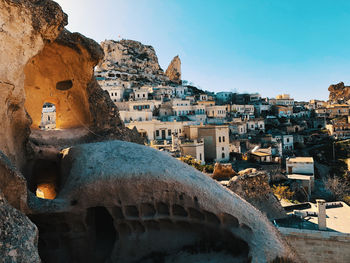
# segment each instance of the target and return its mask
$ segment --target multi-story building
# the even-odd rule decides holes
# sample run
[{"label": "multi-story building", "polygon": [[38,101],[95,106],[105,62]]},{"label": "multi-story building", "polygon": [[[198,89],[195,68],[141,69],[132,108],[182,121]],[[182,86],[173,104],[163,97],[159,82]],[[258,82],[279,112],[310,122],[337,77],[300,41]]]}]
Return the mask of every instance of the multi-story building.
[{"label": "multi-story building", "polygon": [[225,161],[229,160],[229,128],[225,125],[221,126],[215,125],[207,125],[205,126],[190,126],[184,128],[184,133],[185,137],[192,139],[196,139],[203,140],[204,144],[205,158],[208,161]]},{"label": "multi-story building", "polygon": [[191,122],[181,122],[179,121],[163,122],[159,120],[153,120],[149,121],[133,121],[126,125],[128,128],[132,129],[136,127],[139,133],[150,141],[157,140],[171,140],[173,133],[179,136],[183,136],[184,127],[193,123]]},{"label": "multi-story building", "polygon": [[288,117],[292,116],[293,112],[293,108],[294,107],[290,106],[274,105],[273,107],[276,114],[277,115],[280,117]]},{"label": "multi-story building", "polygon": [[247,133],[247,126],[246,122],[233,122],[229,124],[229,129],[232,135],[233,134],[237,134],[242,135]]},{"label": "multi-story building", "polygon": [[349,118],[345,118],[347,119],[334,120],[333,119],[331,124],[327,124],[326,127],[329,133],[329,135],[333,136],[337,139],[343,139],[350,138],[350,127]]},{"label": "multi-story building", "polygon": [[48,130],[55,129],[56,127],[56,108],[54,104],[49,103],[45,103],[43,106],[42,110],[41,121],[39,127],[40,129],[44,130]]},{"label": "multi-story building", "polygon": [[294,104],[294,99],[289,97],[291,96],[288,94],[280,94],[282,95],[277,95],[276,98],[270,98],[268,101],[270,105],[274,105],[289,106],[293,106]]},{"label": "multi-story building", "polygon": [[226,118],[227,114],[227,109],[226,105],[217,105],[213,106],[210,106],[206,107],[206,113],[208,117],[217,118]]},{"label": "multi-story building", "polygon": [[231,100],[232,96],[233,93],[231,92],[220,92],[216,93],[216,99],[219,101],[223,102],[227,102]]},{"label": "multi-story building", "polygon": [[204,142],[199,142],[196,140],[192,141],[194,142],[185,142],[180,144],[180,149],[182,157],[183,156],[189,155],[196,159],[196,160],[201,162],[201,164],[205,164],[205,159]]},{"label": "multi-story building", "polygon": [[246,121],[247,129],[249,131],[260,131],[264,132],[265,130],[265,123],[264,119],[250,119]]},{"label": "multi-story building", "polygon": [[249,104],[241,105],[234,104],[232,105],[231,106],[231,112],[236,113],[236,114],[245,116],[254,115],[254,105],[247,105]]}]

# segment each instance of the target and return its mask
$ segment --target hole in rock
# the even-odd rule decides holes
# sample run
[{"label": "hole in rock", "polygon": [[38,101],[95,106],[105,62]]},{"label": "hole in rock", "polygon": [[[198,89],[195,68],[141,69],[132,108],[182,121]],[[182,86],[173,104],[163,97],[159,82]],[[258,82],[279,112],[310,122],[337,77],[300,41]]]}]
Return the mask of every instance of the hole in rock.
[{"label": "hole in rock", "polygon": [[117,233],[114,227],[113,218],[105,207],[95,207],[89,209],[89,213],[92,213],[94,217],[95,241],[94,259],[93,262],[105,262],[108,258],[112,251],[117,237]]},{"label": "hole in rock", "polygon": [[73,84],[72,80],[63,80],[65,81],[60,81],[56,83],[56,89],[59,90],[67,90],[72,88]]},{"label": "hole in rock", "polygon": [[56,128],[56,108],[55,104],[49,103],[47,102],[43,104],[41,116],[41,121],[39,125],[39,129],[44,130],[52,130]]},{"label": "hole in rock", "polygon": [[39,159],[34,161],[28,181],[29,188],[31,192],[35,193],[37,197],[47,199],[55,199],[56,196],[59,190],[60,184],[60,168],[57,162],[52,160]]}]

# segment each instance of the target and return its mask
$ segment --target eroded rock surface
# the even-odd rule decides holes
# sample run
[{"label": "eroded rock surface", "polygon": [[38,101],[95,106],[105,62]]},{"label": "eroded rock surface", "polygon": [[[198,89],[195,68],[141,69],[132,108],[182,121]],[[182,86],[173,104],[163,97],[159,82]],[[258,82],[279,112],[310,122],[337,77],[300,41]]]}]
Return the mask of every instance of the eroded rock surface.
[{"label": "eroded rock surface", "polygon": [[11,262],[23,262],[34,263],[41,262],[37,251],[38,231],[35,225],[23,214],[9,205],[0,190],[0,262],[6,263]]},{"label": "eroded rock surface", "polygon": [[[41,236],[43,244],[55,237],[55,244],[62,244],[62,239],[75,228],[79,233],[74,233],[81,238],[70,245],[57,247],[61,255],[68,255],[75,251],[80,261],[96,257],[115,262],[135,262],[139,260],[154,259],[161,254],[165,258],[182,251],[192,251],[191,254],[213,253],[212,261],[224,255],[232,260],[247,260],[251,258],[253,262],[267,262],[279,256],[295,260],[295,256],[278,232],[262,214],[238,196],[227,190],[210,178],[187,165],[165,154],[145,146],[121,141],[110,141],[76,146],[64,150],[62,164],[62,186],[56,199],[49,206],[36,203],[33,207],[36,214],[30,217],[37,223],[40,231],[45,218],[44,214],[50,212],[49,218],[61,218],[56,224],[67,224],[66,231],[56,231],[62,227],[56,227],[54,221],[49,234]],[[99,226],[95,224],[96,220],[110,222],[105,236],[99,236]],[[44,248],[39,249],[45,256],[45,261],[50,262],[52,255],[58,255]],[[99,239],[104,244],[109,247],[108,251],[98,248],[96,243]],[[90,246],[97,250],[85,250]],[[56,213],[52,207],[56,207]]]},{"label": "eroded rock surface", "polygon": [[268,175],[263,172],[256,171],[256,169],[247,169],[242,171],[239,175],[234,177],[229,181],[228,188],[232,191],[246,200],[251,204],[258,209],[263,213],[270,219],[275,219],[282,218],[286,216],[286,214],[283,208],[274,195],[269,185],[268,180]]},{"label": "eroded rock surface", "polygon": [[350,100],[350,86],[345,86],[343,82],[339,82],[341,83],[331,85],[329,86],[328,91],[330,92],[329,96],[329,100],[334,103],[342,103],[346,102]]},{"label": "eroded rock surface", "polygon": [[176,83],[181,84],[181,61],[179,57],[180,56],[175,56],[169,65],[167,69],[165,74],[167,75],[170,80]]},{"label": "eroded rock surface", "polygon": [[144,45],[138,41],[130,40],[122,40],[118,41],[110,40],[106,40],[100,44],[104,51],[105,55],[104,59],[99,64],[97,68],[97,72],[102,71],[109,71],[121,81],[128,82],[133,87],[145,85],[167,85],[172,83],[159,65],[156,53],[153,47],[148,45]]},{"label": "eroded rock surface", "polygon": [[25,93],[23,88],[25,76],[23,70],[29,59],[37,54],[44,46],[46,41],[51,41],[57,37],[59,33],[67,23],[67,17],[63,12],[58,4],[52,1],[47,0],[39,1],[33,1],[25,0],[21,1],[7,0],[1,0],[0,3],[0,97],[0,148],[15,164],[22,165],[25,161],[25,144],[29,134],[30,119],[27,115],[24,108]]}]

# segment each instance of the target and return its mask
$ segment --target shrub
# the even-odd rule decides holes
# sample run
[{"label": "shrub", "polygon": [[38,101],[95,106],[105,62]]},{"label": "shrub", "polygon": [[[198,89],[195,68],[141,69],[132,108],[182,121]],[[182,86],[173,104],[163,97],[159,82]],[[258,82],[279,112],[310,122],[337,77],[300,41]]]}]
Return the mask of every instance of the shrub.
[{"label": "shrub", "polygon": [[286,199],[290,199],[294,196],[294,192],[291,191],[288,186],[284,186],[279,184],[280,185],[273,185],[272,190],[274,194],[278,199],[279,200]]}]

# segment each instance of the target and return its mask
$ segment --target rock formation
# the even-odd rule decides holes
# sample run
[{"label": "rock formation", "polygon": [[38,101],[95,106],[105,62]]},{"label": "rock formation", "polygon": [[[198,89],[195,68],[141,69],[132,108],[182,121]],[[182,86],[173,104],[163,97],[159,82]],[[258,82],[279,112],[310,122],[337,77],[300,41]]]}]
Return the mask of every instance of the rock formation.
[{"label": "rock formation", "polygon": [[23,214],[8,204],[0,190],[0,262],[24,262],[33,263],[40,262],[40,260],[37,249],[38,237],[38,231],[35,225]]},{"label": "rock formation", "polygon": [[216,180],[230,180],[236,173],[233,169],[231,164],[225,164],[215,163],[214,169],[213,173],[212,178]]},{"label": "rock formation", "polygon": [[167,69],[165,74],[167,75],[170,80],[176,83],[181,84],[181,61],[179,57],[180,56],[175,56],[169,65]]},{"label": "rock formation", "polygon": [[[39,252],[45,262],[51,262],[58,257],[61,262],[69,255],[74,255],[74,261],[86,262],[93,258],[93,262],[105,261],[120,262],[142,262],[148,259],[160,258],[164,262],[185,251],[189,254],[201,254],[212,253],[206,257],[212,260],[223,257],[225,262],[231,262],[238,259],[242,262],[250,259],[254,262],[269,262],[277,257],[294,258],[294,254],[283,241],[278,232],[262,214],[245,201],[224,188],[205,175],[166,154],[145,146],[119,141],[111,141],[73,146],[62,153],[61,169],[62,173],[62,186],[59,190],[57,198],[45,204],[37,203],[31,205],[35,214],[30,217],[37,225],[41,234],[39,238]],[[52,248],[40,246],[51,242],[58,245]]]},{"label": "rock formation", "polygon": [[0,120],[1,124],[0,133],[0,149],[14,162],[20,165],[25,162],[25,146],[29,133],[30,120],[24,109],[25,93],[23,88],[25,76],[23,70],[28,61],[39,52],[44,47],[45,43],[54,40],[67,23],[67,17],[62,11],[59,5],[52,1],[29,1],[1,0],[0,19],[1,17],[0,38],[0,61],[1,65],[0,70]]},{"label": "rock formation", "polygon": [[179,79],[175,79],[176,73],[172,71],[175,82],[167,76],[159,65],[157,56],[153,47],[148,45],[144,45],[138,41],[130,40],[122,40],[118,41],[110,40],[106,40],[100,44],[104,51],[105,55],[104,59],[99,63],[96,69],[97,74],[100,72],[107,72],[117,79],[122,82],[127,82],[132,87],[137,87],[145,85],[157,86],[158,85],[176,85],[180,83],[181,71],[179,71]]},{"label": "rock formation", "polygon": [[[115,262],[169,260],[180,262],[198,262],[201,255],[210,256],[216,261],[230,261],[234,258],[240,261],[265,262],[280,258],[299,260],[277,231],[261,213],[238,196],[225,189],[211,179],[167,155],[141,145],[107,139],[139,140],[135,132],[125,128],[118,117],[118,112],[106,92],[102,91],[93,77],[93,68],[102,56],[102,51],[95,42],[81,35],[64,30],[67,18],[58,5],[50,0],[0,0],[0,99],[0,191],[5,196],[0,198],[0,243],[1,259],[12,262],[39,262],[36,249],[37,230],[21,212],[26,213],[39,228],[39,255],[46,262]],[[117,60],[113,65],[125,70],[125,77],[158,82],[168,81],[158,64],[152,48],[145,48],[134,42],[120,41],[128,47],[122,50],[121,65]],[[39,116],[38,111],[44,102],[57,103],[58,126],[64,129],[50,133],[34,141],[29,138],[30,125],[35,133]],[[37,198],[34,193],[42,183],[52,194],[53,200]],[[63,141],[55,136],[62,133],[68,138],[78,128],[77,138]],[[129,71],[130,66],[135,66],[136,73]],[[83,141],[88,144],[76,145]],[[85,132],[81,136],[79,128]]]},{"label": "rock formation", "polygon": [[104,59],[99,64],[96,71],[109,71],[114,70],[121,80],[130,82],[134,86],[145,84],[165,84],[169,82],[169,80],[159,65],[157,56],[153,47],[151,46],[144,45],[137,41],[129,40],[114,41],[112,40],[107,40],[101,43],[101,45],[104,51],[105,55]]},{"label": "rock formation", "polygon": [[350,100],[350,86],[345,86],[343,82],[339,82],[341,83],[331,85],[329,86],[328,91],[330,92],[329,96],[329,100],[333,103],[342,103],[346,102]]},{"label": "rock formation", "polygon": [[286,213],[277,199],[274,195],[269,185],[268,180],[268,176],[265,172],[260,172],[253,168],[249,168],[239,172],[238,176],[233,177],[229,182],[228,187],[229,189],[240,196],[246,200],[258,209],[263,213],[270,219],[276,219],[285,217]]}]

